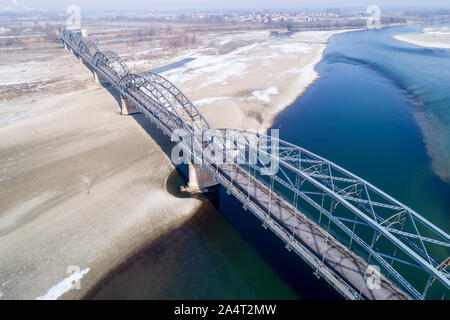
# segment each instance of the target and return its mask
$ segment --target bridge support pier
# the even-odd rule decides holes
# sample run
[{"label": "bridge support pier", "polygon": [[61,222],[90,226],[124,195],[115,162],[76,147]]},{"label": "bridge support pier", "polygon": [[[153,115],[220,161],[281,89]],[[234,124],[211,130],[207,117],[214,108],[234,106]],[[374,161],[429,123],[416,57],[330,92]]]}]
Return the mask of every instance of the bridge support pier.
[{"label": "bridge support pier", "polygon": [[108,83],[108,81],[101,75],[96,71],[93,71],[93,74],[95,83],[99,84]]},{"label": "bridge support pier", "polygon": [[120,99],[121,103],[121,114],[124,115],[128,115],[137,114],[141,113],[141,112],[130,100],[123,96],[122,95]]},{"label": "bridge support pier", "polygon": [[188,187],[182,191],[188,192],[192,194],[211,193],[218,191],[220,187],[220,185],[209,172],[200,165],[189,164],[189,180]]}]

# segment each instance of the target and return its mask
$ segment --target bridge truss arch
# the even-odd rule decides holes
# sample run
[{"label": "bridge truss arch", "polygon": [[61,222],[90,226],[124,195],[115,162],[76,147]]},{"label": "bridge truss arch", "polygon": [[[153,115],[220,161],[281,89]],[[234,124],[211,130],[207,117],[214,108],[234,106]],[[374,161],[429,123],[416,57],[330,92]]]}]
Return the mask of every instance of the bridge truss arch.
[{"label": "bridge truss arch", "polygon": [[[287,201],[300,213],[305,214],[327,230],[350,250],[364,258],[367,264],[377,264],[383,273],[414,298],[424,299],[432,285],[440,284],[444,297],[450,287],[450,274],[446,268],[449,264],[450,236],[413,210],[366,181],[330,161],[304,149],[275,137],[248,131],[233,129],[219,129],[220,134],[213,133],[220,148],[225,148],[224,154],[234,159],[240,158],[239,167],[247,172],[252,178],[261,182],[273,193],[277,193]],[[276,173],[272,175],[263,174],[273,163],[276,163]],[[212,168],[217,168],[211,160]]]},{"label": "bridge truss arch", "polygon": [[147,72],[144,77],[160,89],[165,95],[173,106],[174,106],[179,110],[183,110],[183,115],[185,119],[190,125],[194,130],[198,130],[203,131],[211,128],[210,124],[204,116],[183,92],[174,85],[174,84],[164,77],[158,74],[151,72]]},{"label": "bridge truss arch", "polygon": [[91,62],[93,61],[95,54],[99,51],[97,47],[93,41],[92,40],[88,40],[86,41],[82,40],[79,44],[79,50],[81,54]]}]

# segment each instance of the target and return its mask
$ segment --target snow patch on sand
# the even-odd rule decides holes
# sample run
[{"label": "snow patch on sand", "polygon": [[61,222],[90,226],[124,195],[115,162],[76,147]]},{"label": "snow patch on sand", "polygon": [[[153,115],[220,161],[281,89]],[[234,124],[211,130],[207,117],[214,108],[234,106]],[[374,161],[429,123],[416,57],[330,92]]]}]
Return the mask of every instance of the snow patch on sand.
[{"label": "snow patch on sand", "polygon": [[90,270],[90,268],[87,268],[79,272],[76,272],[72,274],[68,277],[61,281],[57,284],[50,288],[45,295],[37,297],[36,300],[55,300],[72,289],[73,283],[82,279],[86,273],[87,274]]},{"label": "snow patch on sand", "polygon": [[7,176],[3,176],[5,177],[0,177],[0,182],[4,182],[12,179],[10,178],[12,177]]},{"label": "snow patch on sand", "polygon": [[279,91],[277,87],[276,86],[272,86],[265,90],[259,91],[254,91],[252,92],[252,96],[248,99],[253,100],[255,99],[266,103],[270,103],[272,100],[271,96],[274,95],[278,95],[279,93]]}]

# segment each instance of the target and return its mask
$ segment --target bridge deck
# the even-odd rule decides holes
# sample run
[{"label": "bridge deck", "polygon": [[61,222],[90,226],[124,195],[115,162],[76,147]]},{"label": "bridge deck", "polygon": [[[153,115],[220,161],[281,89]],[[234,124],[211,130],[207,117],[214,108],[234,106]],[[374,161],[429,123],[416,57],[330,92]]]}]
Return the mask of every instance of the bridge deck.
[{"label": "bridge deck", "polygon": [[324,264],[330,268],[349,284],[350,284],[357,293],[361,292],[363,298],[372,300],[377,299],[390,300],[409,299],[392,282],[384,278],[381,279],[381,288],[372,290],[368,287],[364,278],[367,265],[363,260],[347,249],[335,238],[329,234],[310,219],[297,210],[297,211],[285,200],[275,193],[270,194],[268,187],[258,180],[257,180],[240,167],[228,164],[219,165],[219,173],[230,181],[237,188],[248,197],[248,199],[268,213],[270,204],[270,218],[274,220],[306,247],[315,255],[321,259],[325,251]]}]

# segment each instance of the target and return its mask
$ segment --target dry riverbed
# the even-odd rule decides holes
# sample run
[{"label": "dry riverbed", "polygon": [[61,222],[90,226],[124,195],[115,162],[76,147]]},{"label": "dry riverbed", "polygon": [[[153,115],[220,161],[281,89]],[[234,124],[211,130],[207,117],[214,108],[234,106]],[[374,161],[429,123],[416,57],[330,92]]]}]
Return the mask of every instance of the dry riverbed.
[{"label": "dry riverbed", "polygon": [[450,49],[450,28],[424,28],[421,33],[404,34],[396,35],[395,38],[402,41],[419,46],[434,48],[439,48]]}]

